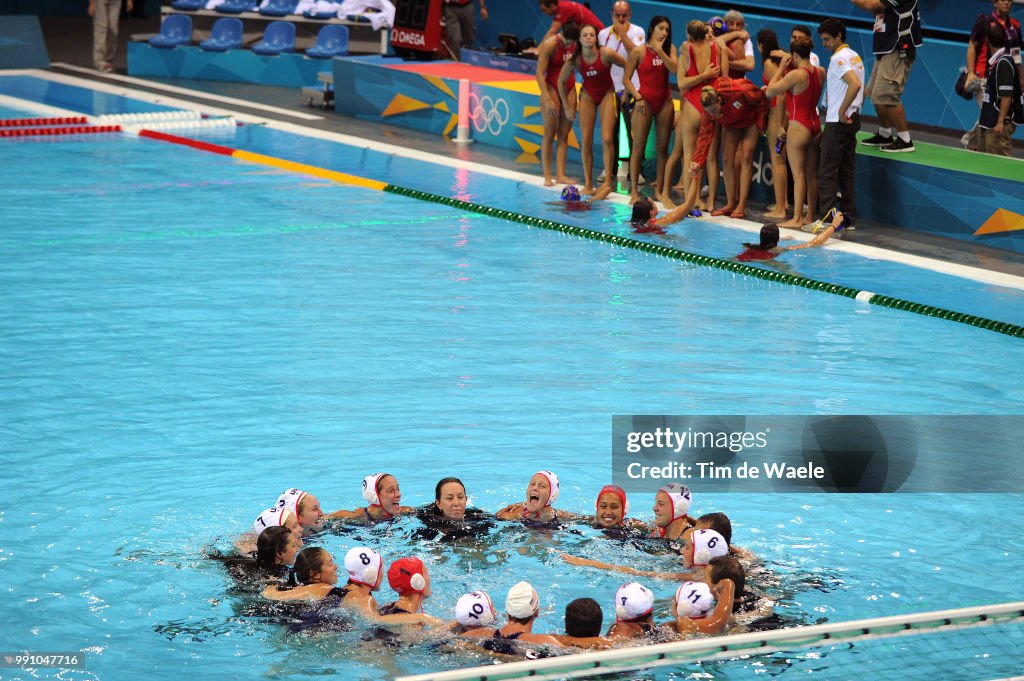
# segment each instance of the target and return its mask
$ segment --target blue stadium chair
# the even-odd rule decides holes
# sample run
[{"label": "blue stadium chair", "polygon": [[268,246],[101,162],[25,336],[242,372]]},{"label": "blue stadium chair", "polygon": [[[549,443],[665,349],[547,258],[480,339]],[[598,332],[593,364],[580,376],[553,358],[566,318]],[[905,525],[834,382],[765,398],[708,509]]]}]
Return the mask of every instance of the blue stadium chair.
[{"label": "blue stadium chair", "polygon": [[261,15],[282,17],[294,13],[299,0],[269,0],[266,6],[262,7],[259,11]]},{"label": "blue stadium chair", "polygon": [[252,46],[252,51],[258,54],[267,55],[275,55],[285,52],[295,52],[295,37],[296,31],[294,23],[283,21],[274,21],[269,24],[262,39]]},{"label": "blue stadium chair", "polygon": [[314,45],[306,50],[306,56],[323,59],[348,54],[349,36],[348,28],[343,25],[333,24],[325,26],[319,31]]},{"label": "blue stadium chair", "polygon": [[171,8],[182,11],[196,11],[205,8],[206,0],[174,0],[171,4]]},{"label": "blue stadium chair", "polygon": [[192,21],[191,16],[175,14],[169,16],[162,22],[159,34],[148,41],[151,46],[164,49],[172,49],[180,45],[187,45],[191,43],[192,27]]},{"label": "blue stadium chair", "polygon": [[226,0],[215,8],[218,13],[236,14],[253,10],[258,3],[253,0]]},{"label": "blue stadium chair", "polygon": [[243,25],[241,19],[224,17],[217,19],[212,28],[210,39],[198,43],[201,50],[222,52],[232,49],[242,48],[243,38]]}]

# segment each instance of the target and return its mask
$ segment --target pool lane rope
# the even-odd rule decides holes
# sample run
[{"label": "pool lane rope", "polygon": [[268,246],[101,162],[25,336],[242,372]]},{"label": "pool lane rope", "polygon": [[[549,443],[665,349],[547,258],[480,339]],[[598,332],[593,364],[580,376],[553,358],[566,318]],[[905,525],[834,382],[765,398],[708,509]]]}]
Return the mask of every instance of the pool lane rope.
[{"label": "pool lane rope", "polygon": [[383,191],[388,193],[447,206],[465,211],[601,242],[665,257],[688,263],[850,298],[860,302],[947,320],[1019,338],[1024,338],[1024,326],[999,321],[827,282],[720,258],[692,253],[671,247],[532,216],[386,183],[326,169],[150,130],[140,130],[139,136],[165,141],[282,169],[332,180],[344,184]]}]

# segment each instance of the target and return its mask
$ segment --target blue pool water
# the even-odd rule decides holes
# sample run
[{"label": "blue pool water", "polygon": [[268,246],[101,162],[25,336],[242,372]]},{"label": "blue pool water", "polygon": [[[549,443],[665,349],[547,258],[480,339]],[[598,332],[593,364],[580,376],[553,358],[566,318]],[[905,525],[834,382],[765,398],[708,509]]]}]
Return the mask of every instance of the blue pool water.
[{"label": "blue pool water", "polygon": [[[0,650],[87,650],[88,667],[60,678],[314,678],[375,678],[488,662],[484,657],[420,646],[398,655],[360,642],[359,632],[291,636],[280,622],[251,616],[220,567],[199,555],[210,544],[223,547],[287,486],[316,492],[326,510],[358,507],[360,478],[382,468],[399,476],[406,505],[426,504],[439,477],[459,475],[477,506],[492,510],[521,499],[528,476],[543,466],[562,476],[561,508],[586,514],[609,475],[612,414],[676,413],[825,414],[996,414],[1017,412],[1024,389],[1011,375],[1024,358],[1022,341],[981,330],[704,268],[373,191],[352,188],[148,140],[111,136],[4,142],[0,170],[0,361],[0,461],[12,501],[0,511]],[[733,518],[735,541],[759,554],[774,578],[761,580],[787,622],[837,621],[1021,599],[1024,494],[806,495],[703,494],[696,487],[694,511],[724,510]],[[524,577],[538,586],[545,604],[538,630],[557,631],[565,602],[588,594],[609,608],[618,577],[563,564],[551,549],[669,570],[673,563],[596,537],[590,529],[539,536],[512,525],[499,527],[479,544],[446,545],[414,538],[415,520],[316,538],[336,556],[359,542],[379,547],[387,560],[413,552],[430,562],[435,588],[426,611],[446,618],[461,592],[485,587],[499,604],[507,587]],[[536,208],[553,196],[532,186],[379,154],[246,127],[224,143],[509,208]],[[800,272],[1011,321],[1024,319],[1017,293],[841,253],[787,255]],[[696,224],[673,234],[722,255],[747,235]],[[944,665],[947,651],[910,647],[920,659],[901,679]],[[998,656],[969,670],[991,678],[1020,671]],[[721,665],[723,678],[749,678],[761,672],[743,661]],[[620,230],[622,207],[610,207],[586,220]],[[845,678],[856,650],[832,654],[833,678]],[[632,515],[648,521],[652,496],[632,495]],[[663,618],[674,585],[652,581]],[[813,662],[799,659],[770,672],[803,674]],[[658,679],[688,677],[688,669],[648,674]],[[1024,643],[1019,631],[1007,634],[1010,646]]]}]

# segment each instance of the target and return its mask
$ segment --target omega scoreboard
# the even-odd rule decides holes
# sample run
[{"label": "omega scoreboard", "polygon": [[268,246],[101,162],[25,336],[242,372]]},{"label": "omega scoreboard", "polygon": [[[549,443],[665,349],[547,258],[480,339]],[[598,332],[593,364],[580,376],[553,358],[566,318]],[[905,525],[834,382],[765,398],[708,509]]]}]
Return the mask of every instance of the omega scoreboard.
[{"label": "omega scoreboard", "polygon": [[391,35],[391,44],[397,53],[404,56],[410,52],[422,53],[419,56],[430,58],[428,55],[440,56],[443,52],[442,41],[442,0],[395,0],[396,12],[394,24]]}]

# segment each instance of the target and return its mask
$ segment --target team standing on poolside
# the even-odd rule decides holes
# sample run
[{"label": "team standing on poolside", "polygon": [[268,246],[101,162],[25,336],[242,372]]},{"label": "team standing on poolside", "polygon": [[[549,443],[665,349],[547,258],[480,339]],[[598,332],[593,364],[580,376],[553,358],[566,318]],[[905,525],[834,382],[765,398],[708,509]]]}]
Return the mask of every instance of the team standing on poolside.
[{"label": "team standing on poolside", "polygon": [[[740,559],[750,562],[751,554],[731,544],[732,525],[723,513],[712,513],[696,519],[690,517],[691,493],[686,486],[670,482],[655,494],[653,529],[630,517],[626,491],[610,484],[599,491],[593,516],[575,514],[553,508],[560,496],[560,482],[554,472],[543,470],[530,477],[524,501],[507,506],[492,516],[469,507],[465,488],[458,478],[444,478],[436,484],[434,504],[418,509],[401,505],[401,491],[396,477],[382,472],[363,478],[364,508],[324,513],[316,496],[298,489],[287,490],[254,521],[255,546],[244,538],[237,543],[243,554],[223,558],[235,576],[259,584],[266,599],[340,610],[379,625],[415,625],[416,635],[457,635],[493,653],[536,655],[531,645],[553,648],[605,648],[625,641],[660,642],[699,633],[712,634],[726,630],[734,613],[762,611],[745,586],[745,570]],[[372,525],[414,513],[428,526],[456,534],[471,521],[519,521],[529,527],[556,528],[568,521],[589,523],[611,539],[661,538],[680,554],[684,571],[671,573],[649,572],[562,554],[568,564],[678,582],[672,604],[672,620],[659,625],[653,621],[654,592],[638,582],[623,583],[614,595],[615,623],[602,635],[602,607],[591,598],[577,599],[566,607],[565,634],[537,634],[532,629],[540,611],[541,596],[527,581],[511,587],[505,601],[506,624],[502,625],[489,594],[482,589],[463,595],[454,605],[455,620],[451,622],[423,613],[424,601],[432,595],[429,565],[416,556],[400,557],[387,566],[379,552],[365,545],[349,548],[340,563],[322,547],[301,548],[303,537],[320,532],[326,520]],[[375,597],[385,577],[398,598],[389,604],[379,604]],[[339,587],[339,575],[347,576]]]},{"label": "team standing on poolside", "polygon": [[[584,180],[583,193],[598,201],[612,192],[619,153],[617,149],[618,112],[622,112],[632,136],[629,169],[631,203],[639,199],[640,174],[649,135],[654,130],[656,155],[652,197],[670,211],[677,208],[672,191],[678,190],[683,198],[676,221],[698,208],[717,216],[746,217],[756,144],[763,133],[769,134],[775,202],[766,218],[784,220],[779,227],[808,230],[815,216],[835,206],[835,187],[828,176],[830,196],[818,196],[818,158],[823,126],[818,107],[825,89],[826,71],[818,64],[810,28],[801,25],[793,29],[788,52],[780,49],[774,30],[759,31],[757,41],[765,67],[761,85],[747,79],[755,67],[754,47],[740,12],[730,11],[723,17],[688,22],[685,41],[676,49],[671,21],[665,16],[653,16],[646,31],[631,23],[630,3],[621,0],[613,5],[611,26],[606,28],[591,13],[574,16],[560,11],[538,50],[537,80],[540,86],[544,129],[541,151],[545,184],[572,183],[566,172],[567,140],[575,119],[580,119]],[[837,37],[835,28],[822,24],[822,42],[839,57],[837,72],[844,82],[832,88],[838,103],[849,89],[851,117],[857,111],[863,96],[864,82],[860,58],[844,45],[845,27]],[[601,125],[603,176],[594,181],[593,144],[597,122]],[[721,150],[726,203],[715,208]],[[844,212],[851,230],[856,208],[844,185]],[[786,192],[787,161],[795,184],[791,217]],[[675,75],[679,88],[678,113],[669,84],[670,75]],[[709,179],[707,199],[700,206],[705,170]],[[849,59],[854,59],[859,70],[849,77]],[[583,80],[579,95],[574,87],[577,71]],[[843,174],[843,167],[829,166],[828,172]],[[551,7],[575,4],[545,0]],[[677,184],[672,182],[681,161],[681,175]]]}]

